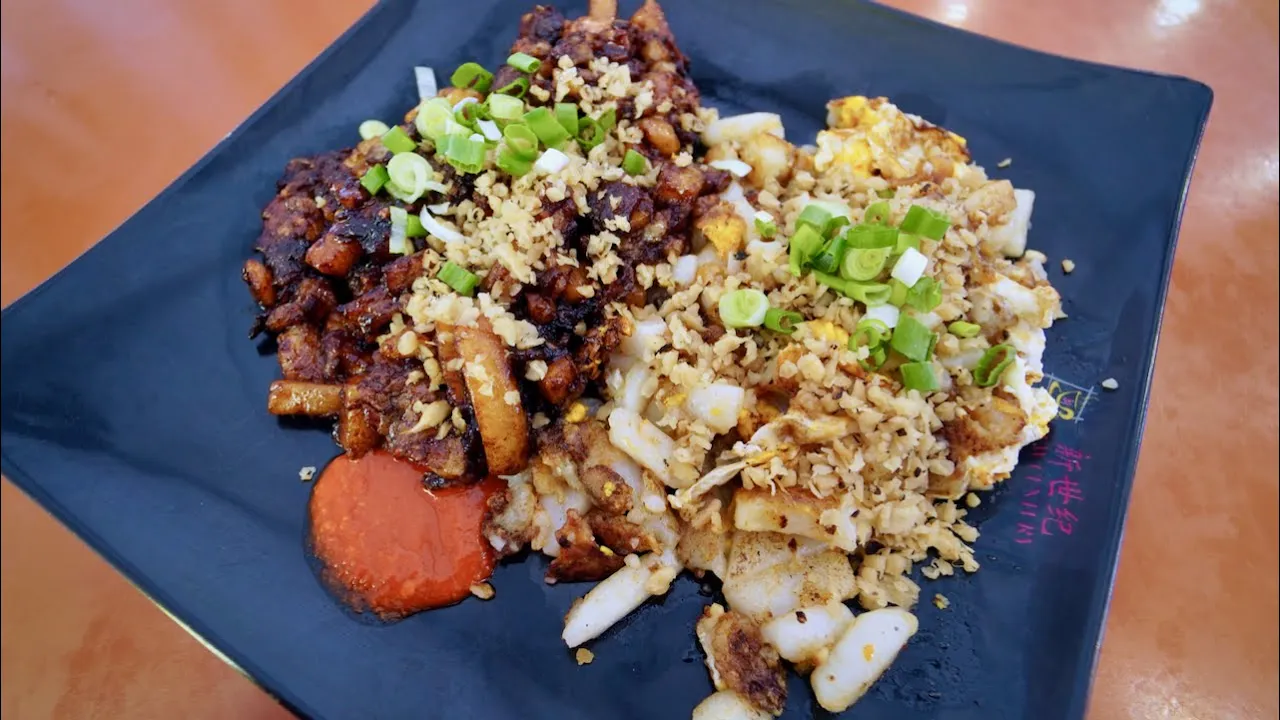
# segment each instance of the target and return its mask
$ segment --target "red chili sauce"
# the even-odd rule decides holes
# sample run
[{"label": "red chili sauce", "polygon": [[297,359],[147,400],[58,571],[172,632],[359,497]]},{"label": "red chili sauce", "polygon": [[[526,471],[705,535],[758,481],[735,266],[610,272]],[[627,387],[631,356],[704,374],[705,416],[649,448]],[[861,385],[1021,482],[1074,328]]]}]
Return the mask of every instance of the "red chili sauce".
[{"label": "red chili sauce", "polygon": [[427,491],[423,484],[423,470],[380,450],[354,460],[344,455],[332,460],[317,480],[309,503],[312,548],[325,567],[324,577],[334,591],[358,611],[370,611],[385,619],[399,618],[420,611],[455,603],[467,597],[471,586],[489,578],[494,567],[493,551],[482,536],[481,525],[487,499],[501,484],[493,478],[469,487]]}]

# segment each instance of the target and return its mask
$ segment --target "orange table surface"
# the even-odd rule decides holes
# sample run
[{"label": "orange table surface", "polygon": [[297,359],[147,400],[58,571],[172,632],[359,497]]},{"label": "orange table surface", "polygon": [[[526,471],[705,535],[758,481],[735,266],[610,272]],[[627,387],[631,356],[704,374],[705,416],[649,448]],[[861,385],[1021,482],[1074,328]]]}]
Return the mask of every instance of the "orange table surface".
[{"label": "orange table surface", "polygon": [[[1194,180],[1173,274],[1143,449],[1088,718],[1236,719],[1277,717],[1277,321],[1278,146],[1277,115],[1277,3],[1273,0],[1104,0],[1045,2],[1014,0],[891,0],[889,4],[979,33],[1070,56],[1191,76],[1211,85],[1217,96]],[[134,212],[222,138],[354,21],[370,2],[342,0],[4,0],[2,11],[2,302],[7,305],[66,264]],[[289,715],[256,687],[211,655],[85,546],[6,481],[3,486],[2,709],[4,718],[280,718]]]}]

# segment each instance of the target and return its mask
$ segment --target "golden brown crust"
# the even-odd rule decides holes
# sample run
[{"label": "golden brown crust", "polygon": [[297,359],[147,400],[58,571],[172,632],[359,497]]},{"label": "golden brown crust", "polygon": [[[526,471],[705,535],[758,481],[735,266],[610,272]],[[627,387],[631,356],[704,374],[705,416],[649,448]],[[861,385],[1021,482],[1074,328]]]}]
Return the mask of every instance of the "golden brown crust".
[{"label": "golden brown crust", "polygon": [[528,423],[519,394],[519,389],[512,371],[507,351],[500,338],[487,328],[458,326],[453,329],[457,353],[466,363],[463,374],[483,444],[490,473],[500,475],[514,474],[523,469],[527,463],[529,448],[529,432]]},{"label": "golden brown crust", "polygon": [[787,698],[786,677],[778,652],[763,639],[759,625],[748,616],[732,611],[704,613],[698,629],[718,680],[717,687],[732,690],[743,696],[755,707],[776,716],[782,713]]}]

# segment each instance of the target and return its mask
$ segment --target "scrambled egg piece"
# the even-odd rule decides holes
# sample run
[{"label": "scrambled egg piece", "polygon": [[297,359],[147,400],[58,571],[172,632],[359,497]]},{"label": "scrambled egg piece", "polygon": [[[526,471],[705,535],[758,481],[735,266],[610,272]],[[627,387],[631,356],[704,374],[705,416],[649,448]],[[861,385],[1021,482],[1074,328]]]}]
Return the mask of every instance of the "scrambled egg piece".
[{"label": "scrambled egg piece", "polygon": [[852,96],[831,101],[828,105],[828,124],[831,129],[819,132],[814,160],[817,170],[824,171],[836,166],[845,166],[861,177],[876,175],[895,180],[936,175],[951,176],[956,164],[967,164],[970,160],[965,138],[930,124],[921,118],[903,112],[886,99]]}]

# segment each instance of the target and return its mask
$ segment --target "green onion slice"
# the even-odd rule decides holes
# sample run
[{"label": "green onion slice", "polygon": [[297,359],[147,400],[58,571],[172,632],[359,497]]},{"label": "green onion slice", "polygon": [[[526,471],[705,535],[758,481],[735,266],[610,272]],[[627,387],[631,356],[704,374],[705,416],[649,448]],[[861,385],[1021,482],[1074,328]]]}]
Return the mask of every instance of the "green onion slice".
[{"label": "green onion slice", "polygon": [[900,255],[909,248],[919,251],[920,247],[920,240],[918,236],[904,233],[899,233],[896,246],[894,249],[894,255]]},{"label": "green onion slice", "polygon": [[865,224],[876,225],[886,225],[891,215],[891,210],[889,204],[885,202],[877,202],[870,205],[865,209],[862,222]]},{"label": "green onion slice", "polygon": [[446,261],[437,274],[437,278],[443,282],[460,295],[471,295],[478,283],[479,279],[476,275],[451,261]]},{"label": "green onion slice", "polygon": [[385,166],[379,164],[369,168],[360,179],[360,184],[372,195],[376,195],[389,180],[389,175]]},{"label": "green onion slice", "polygon": [[902,364],[899,369],[901,373],[903,385],[909,390],[916,390],[920,392],[928,392],[938,389],[939,385],[933,366],[931,362],[912,362]]},{"label": "green onion slice", "polygon": [[544,145],[550,148],[557,148],[571,136],[557,120],[550,110],[544,107],[537,107],[524,114],[524,121]]},{"label": "green onion slice", "polygon": [[796,221],[797,228],[803,225],[811,226],[821,234],[827,236],[834,230],[848,223],[847,207],[841,203],[832,201],[813,201],[804,207]]},{"label": "green onion slice", "polygon": [[763,324],[769,309],[769,303],[767,297],[762,291],[754,289],[739,289],[722,294],[719,303],[719,313],[722,321],[726,327],[735,328],[757,327]]},{"label": "green onion slice", "polygon": [[529,78],[525,76],[519,76],[507,84],[497,89],[494,93],[517,98],[523,98],[528,91],[530,86]]},{"label": "green onion slice", "polygon": [[556,103],[554,107],[554,115],[556,120],[564,129],[570,137],[576,137],[578,130],[578,109],[576,105],[572,103]]},{"label": "green onion slice", "polygon": [[458,67],[451,76],[450,81],[452,85],[458,88],[469,88],[481,93],[488,92],[494,76],[478,63],[468,62]]},{"label": "green onion slice", "polygon": [[507,147],[516,158],[531,162],[536,159],[538,152],[538,138],[528,126],[523,124],[510,124],[504,130],[503,135]]},{"label": "green onion slice", "polygon": [[789,264],[792,275],[799,277],[808,265],[813,257],[820,253],[825,245],[822,235],[810,225],[800,225],[789,241]]},{"label": "green onion slice", "polygon": [[892,226],[879,225],[859,224],[853,226],[846,234],[849,247],[859,249],[895,248],[898,238],[898,230]]},{"label": "green onion slice", "polygon": [[388,150],[395,154],[411,152],[416,149],[417,143],[399,126],[394,126],[382,135],[382,143]]},{"label": "green onion slice", "polygon": [[522,52],[518,52],[509,56],[507,60],[507,64],[525,73],[532,73],[537,72],[541,65],[541,61],[537,58]]},{"label": "green onion slice", "polygon": [[890,279],[891,294],[888,303],[900,308],[905,304],[910,292],[910,287],[896,279]]},{"label": "green onion slice", "polygon": [[901,224],[902,232],[915,235],[921,235],[935,241],[941,240],[951,225],[950,219],[946,214],[932,210],[920,205],[912,205]]},{"label": "green onion slice", "polygon": [[874,248],[872,249],[850,249],[844,256],[840,266],[840,274],[847,279],[858,281],[868,281],[873,280],[882,272],[889,258],[889,248]]},{"label": "green onion slice", "polygon": [[616,126],[616,109],[610,108],[600,114],[597,121],[605,133],[611,132]]},{"label": "green onion slice", "polygon": [[924,325],[913,317],[905,316],[900,318],[898,323],[893,332],[890,342],[891,348],[911,360],[922,361],[927,358],[933,342],[933,333]]},{"label": "green onion slice", "polygon": [[889,285],[880,283],[868,283],[853,281],[836,275],[815,271],[814,275],[818,282],[831,288],[841,294],[870,306],[883,304],[887,302],[891,291]]},{"label": "green onion slice", "polygon": [[482,137],[460,133],[447,136],[442,142],[442,150],[446,160],[460,172],[474,174],[482,171],[487,147]]},{"label": "green onion slice", "polygon": [[358,126],[358,132],[362,140],[369,140],[383,135],[391,129],[381,120],[371,119],[363,122]]},{"label": "green onion slice", "polygon": [[896,193],[896,189],[892,187],[879,190],[876,194],[878,198],[885,199],[890,199],[894,197]]},{"label": "green onion slice", "polygon": [[601,127],[598,121],[587,116],[583,116],[579,121],[576,137],[577,141],[584,150],[589,150],[600,145],[605,141],[607,134]]},{"label": "green onion slice", "polygon": [[940,284],[932,278],[922,277],[910,288],[905,303],[923,312],[928,312],[936,308],[941,302],[942,293]]},{"label": "green onion slice", "polygon": [[769,329],[787,335],[791,335],[798,329],[797,325],[804,320],[803,315],[798,312],[776,308],[768,308],[764,320],[764,326]]},{"label": "green onion slice", "polygon": [[529,173],[533,166],[533,160],[522,156],[515,152],[510,145],[499,149],[495,161],[498,168],[515,177],[520,177]]},{"label": "green onion slice", "polygon": [[435,142],[446,135],[449,125],[455,121],[452,107],[446,99],[438,97],[427,100],[420,105],[414,121],[417,129],[422,136]]},{"label": "green onion slice", "polygon": [[406,236],[410,238],[425,237],[427,232],[418,215],[408,214],[406,221]]},{"label": "green onion slice", "polygon": [[386,167],[389,179],[386,185],[387,191],[394,197],[404,202],[413,203],[426,192],[428,183],[434,179],[434,171],[426,159],[415,153],[400,153],[391,158]]},{"label": "green onion slice", "polygon": [[764,211],[757,211],[754,216],[754,226],[757,232],[762,238],[767,239],[773,238],[777,232],[777,226],[771,214]]},{"label": "green onion slice", "polygon": [[840,269],[842,262],[847,256],[846,242],[844,236],[836,236],[826,244],[825,248],[809,262],[813,268],[819,271],[827,273],[836,273]]},{"label": "green onion slice", "polygon": [[981,326],[977,324],[957,320],[948,325],[949,332],[959,338],[972,338],[977,336],[981,331]]},{"label": "green onion slice", "polygon": [[508,95],[495,93],[488,96],[487,101],[489,115],[495,120],[505,122],[520,120],[524,112],[524,103],[519,99]]},{"label": "green onion slice", "polygon": [[646,173],[648,169],[648,163],[645,157],[634,150],[628,149],[624,156],[622,167],[627,174],[631,176],[638,176]]},{"label": "green onion slice", "polygon": [[389,212],[391,226],[388,244],[389,252],[401,255],[411,255],[414,251],[414,246],[407,238],[407,225],[409,214],[405,209],[398,207],[390,207]]},{"label": "green onion slice", "polygon": [[859,360],[859,364],[866,370],[875,370],[882,366],[887,358],[885,347],[888,342],[890,330],[886,324],[876,319],[863,319],[850,337],[848,348],[852,351],[856,351],[862,347],[868,347],[868,357]]},{"label": "green onion slice", "polygon": [[1016,351],[1010,344],[1001,344],[990,348],[984,353],[973,372],[974,383],[981,387],[991,387],[997,384],[1007,369],[1013,362],[1016,357]]}]

